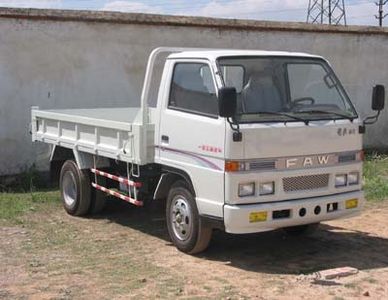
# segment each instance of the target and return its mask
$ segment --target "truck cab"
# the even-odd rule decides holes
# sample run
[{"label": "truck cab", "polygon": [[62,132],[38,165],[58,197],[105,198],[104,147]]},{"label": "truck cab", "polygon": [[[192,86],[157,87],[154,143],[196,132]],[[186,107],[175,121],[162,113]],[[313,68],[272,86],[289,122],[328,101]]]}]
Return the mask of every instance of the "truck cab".
[{"label": "truck cab", "polygon": [[[220,221],[228,233],[250,233],[317,223],[328,220],[357,215],[365,202],[361,183],[362,175],[362,135],[359,131],[360,120],[344,89],[327,61],[321,57],[298,53],[230,50],[226,51],[209,51],[183,52],[170,55],[166,62],[162,81],[166,85],[160,89],[157,110],[160,119],[157,126],[155,143],[157,150],[154,158],[159,164],[186,171],[191,179],[199,215]],[[235,89],[236,106],[234,115],[227,118],[220,116],[220,90],[231,87]]]}]

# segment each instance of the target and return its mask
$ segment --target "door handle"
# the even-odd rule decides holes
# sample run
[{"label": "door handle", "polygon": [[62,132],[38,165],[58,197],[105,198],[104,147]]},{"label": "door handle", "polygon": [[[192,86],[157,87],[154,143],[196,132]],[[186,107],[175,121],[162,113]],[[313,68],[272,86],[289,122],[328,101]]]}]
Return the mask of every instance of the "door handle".
[{"label": "door handle", "polygon": [[166,135],[162,135],[161,138],[162,142],[167,143],[169,142],[169,137]]}]

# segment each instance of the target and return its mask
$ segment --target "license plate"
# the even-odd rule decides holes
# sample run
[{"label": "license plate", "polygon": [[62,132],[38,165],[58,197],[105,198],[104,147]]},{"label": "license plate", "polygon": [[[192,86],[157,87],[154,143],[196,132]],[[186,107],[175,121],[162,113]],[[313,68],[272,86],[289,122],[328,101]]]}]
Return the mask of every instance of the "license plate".
[{"label": "license plate", "polygon": [[267,212],[265,211],[261,211],[263,212],[251,212],[249,216],[249,221],[250,223],[263,222],[267,220]]},{"label": "license plate", "polygon": [[350,209],[355,208],[358,206],[358,199],[349,199],[348,201],[347,199],[345,205],[346,209]]}]

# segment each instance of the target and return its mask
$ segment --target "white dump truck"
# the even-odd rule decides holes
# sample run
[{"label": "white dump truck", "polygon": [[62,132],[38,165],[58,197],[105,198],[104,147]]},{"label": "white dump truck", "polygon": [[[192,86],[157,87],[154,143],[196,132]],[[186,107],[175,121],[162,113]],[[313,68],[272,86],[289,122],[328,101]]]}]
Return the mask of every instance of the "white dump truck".
[{"label": "white dump truck", "polygon": [[[327,61],[319,56],[299,53],[245,50],[159,48],[150,53],[139,107],[50,110],[32,109],[32,139],[53,145],[51,167],[60,168],[59,183],[64,208],[69,214],[79,216],[96,213],[103,209],[107,194],[141,207],[151,201],[165,200],[167,228],[172,241],[179,250],[188,253],[197,253],[207,248],[214,228],[234,234],[255,233],[283,228],[289,233],[301,233],[311,229],[323,221],[354,216],[360,212],[364,202],[362,187],[362,137],[366,124],[375,122],[384,105],[384,87],[380,85],[373,88],[372,108],[379,113],[361,121],[346,92]],[[156,59],[162,55],[164,67],[159,82],[156,105],[149,105],[149,101]]]}]

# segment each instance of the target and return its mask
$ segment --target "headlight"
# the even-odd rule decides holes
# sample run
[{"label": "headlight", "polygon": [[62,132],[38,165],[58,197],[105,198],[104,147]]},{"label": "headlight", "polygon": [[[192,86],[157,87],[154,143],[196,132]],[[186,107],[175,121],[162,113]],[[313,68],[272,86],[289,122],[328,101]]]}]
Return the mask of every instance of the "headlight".
[{"label": "headlight", "polygon": [[252,196],[255,194],[255,184],[256,183],[253,182],[249,183],[239,184],[239,189],[238,193],[239,197],[243,197]]},{"label": "headlight", "polygon": [[265,183],[260,183],[259,188],[259,194],[262,195],[270,195],[274,194],[274,189],[275,185],[274,182],[269,182]]},{"label": "headlight", "polygon": [[359,184],[359,172],[352,172],[348,174],[348,184],[351,185],[355,185]]},{"label": "headlight", "polygon": [[335,187],[343,187],[347,185],[347,174],[337,174],[335,177]]}]

